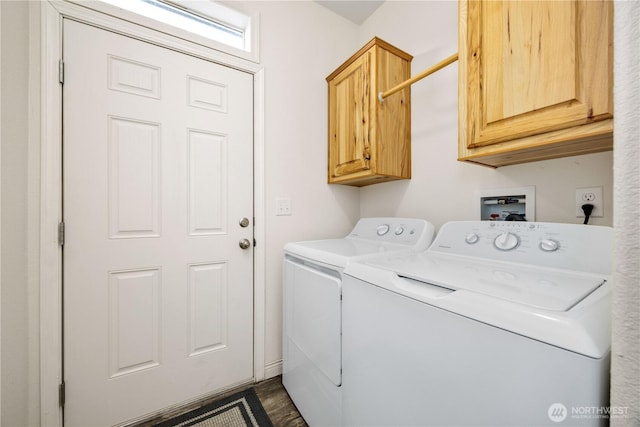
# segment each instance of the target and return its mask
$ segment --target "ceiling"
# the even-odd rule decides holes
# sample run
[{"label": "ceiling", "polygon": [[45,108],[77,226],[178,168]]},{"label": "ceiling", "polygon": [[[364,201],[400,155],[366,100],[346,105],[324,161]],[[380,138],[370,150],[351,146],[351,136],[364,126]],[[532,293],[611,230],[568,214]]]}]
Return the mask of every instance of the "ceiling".
[{"label": "ceiling", "polygon": [[363,23],[385,0],[374,1],[364,0],[314,0],[316,2],[349,20],[359,25]]}]

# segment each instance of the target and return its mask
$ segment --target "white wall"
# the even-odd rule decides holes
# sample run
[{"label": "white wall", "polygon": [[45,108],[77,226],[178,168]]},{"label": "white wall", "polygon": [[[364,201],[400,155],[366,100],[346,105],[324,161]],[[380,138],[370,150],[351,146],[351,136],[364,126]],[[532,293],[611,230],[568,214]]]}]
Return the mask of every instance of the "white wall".
[{"label": "white wall", "polygon": [[[538,220],[580,222],[571,216],[575,186],[603,185],[605,189],[605,218],[593,219],[593,223],[611,224],[612,154],[607,153],[534,163],[493,170],[456,162],[457,116],[457,63],[414,85],[412,90],[414,178],[410,181],[374,185],[363,189],[326,185],[327,161],[327,91],[325,77],[375,34],[414,55],[413,68],[415,74],[457,50],[457,2],[387,2],[360,28],[311,1],[289,2],[232,2],[248,11],[257,10],[261,13],[262,64],[265,68],[266,125],[265,138],[267,259],[266,362],[276,367],[281,357],[281,276],[282,247],[288,241],[343,236],[361,215],[399,215],[425,217],[439,225],[450,219],[471,219],[471,194],[475,188],[533,185],[537,186]],[[32,226],[39,212],[37,186],[37,151],[28,146],[27,124],[30,116],[25,103],[30,90],[37,91],[37,85],[26,86],[29,69],[27,56],[29,23],[26,3],[1,1],[1,115],[0,192],[2,245],[0,255],[1,269],[1,425],[37,425],[38,410],[38,295],[36,251],[37,231]],[[617,175],[616,196],[621,202],[638,193],[637,169],[634,176]],[[621,356],[636,354],[628,363],[637,363],[637,321],[629,329],[633,339],[624,338]],[[637,157],[638,128],[629,135],[629,142],[615,149],[622,160],[629,153]],[[275,217],[276,197],[291,197],[293,205],[292,217]],[[637,209],[628,213],[633,233],[623,249],[637,249]],[[625,279],[626,289],[637,293],[637,269]],[[637,311],[638,299],[627,301],[620,318]],[[631,75],[617,87],[621,91],[637,82]],[[632,267],[637,260],[637,251],[624,254]],[[638,96],[629,111],[638,112]],[[637,390],[630,401],[638,403]],[[624,373],[627,365],[618,365]],[[632,32],[628,25],[623,31]]]},{"label": "white wall", "polygon": [[640,74],[640,2],[616,2],[614,14],[615,24],[615,72],[614,76],[615,122],[614,158],[615,172],[615,214],[614,221],[616,245],[614,251],[615,266],[614,279],[612,357],[612,382],[611,405],[618,408],[626,408],[628,413],[612,421],[611,425],[616,427],[640,425],[640,313],[638,309],[640,305],[640,148],[638,142],[640,138],[640,86],[637,81]]},{"label": "white wall", "polygon": [[[474,196],[475,190],[529,186],[536,186],[536,221],[580,223],[584,220],[575,216],[575,189],[579,187],[604,186],[604,218],[591,218],[590,224],[613,225],[613,176],[611,152],[530,163],[493,169],[457,161],[457,76],[458,66],[457,62],[412,85],[412,180],[398,181],[365,187],[361,192],[361,216],[395,215],[425,218],[439,227],[446,221],[480,219],[476,216],[478,200]],[[375,35],[413,55],[412,76],[458,51],[457,1],[387,1],[361,26],[359,34],[361,45]]]},{"label": "white wall", "polygon": [[2,10],[0,28],[2,32],[2,69],[1,74],[2,98],[2,119],[1,123],[2,141],[1,165],[2,203],[1,231],[2,235],[1,248],[2,265],[1,278],[1,312],[2,364],[1,371],[2,381],[1,424],[9,426],[28,425],[28,375],[29,344],[27,242],[27,183],[28,133],[27,129],[28,65],[28,6],[22,2],[1,2]]},{"label": "white wall", "polygon": [[[0,248],[0,425],[2,421],[2,354],[2,334],[1,330],[2,320],[1,322],[2,314],[2,288],[1,284],[2,270],[2,265],[1,246]],[[0,131],[0,242],[2,242],[2,183],[2,134]],[[0,100],[2,99],[2,65],[3,61],[2,56],[2,33],[0,30]],[[1,129],[2,119],[2,106],[0,101],[0,129]],[[0,5],[0,27],[1,29],[2,15],[2,8]]]},{"label": "white wall", "polygon": [[[255,2],[235,2],[230,5],[248,12],[256,11],[260,12],[260,27],[261,63],[265,70],[265,140],[266,258],[266,325],[265,358],[268,375],[279,373],[279,363],[281,359],[282,297],[281,291],[283,247],[287,242],[320,238],[344,236],[353,227],[359,216],[359,195],[357,187],[329,186],[327,182],[327,86],[325,78],[357,49],[357,26],[312,1],[259,1]],[[292,203],[292,216],[275,216],[275,200],[282,197],[290,198]]]}]

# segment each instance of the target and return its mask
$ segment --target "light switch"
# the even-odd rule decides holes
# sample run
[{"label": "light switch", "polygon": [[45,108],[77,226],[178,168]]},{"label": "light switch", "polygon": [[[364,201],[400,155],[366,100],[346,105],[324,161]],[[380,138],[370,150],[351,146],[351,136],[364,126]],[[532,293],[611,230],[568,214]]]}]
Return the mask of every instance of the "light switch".
[{"label": "light switch", "polygon": [[292,213],[291,203],[291,199],[289,198],[277,198],[276,201],[276,215],[279,216],[290,216]]}]

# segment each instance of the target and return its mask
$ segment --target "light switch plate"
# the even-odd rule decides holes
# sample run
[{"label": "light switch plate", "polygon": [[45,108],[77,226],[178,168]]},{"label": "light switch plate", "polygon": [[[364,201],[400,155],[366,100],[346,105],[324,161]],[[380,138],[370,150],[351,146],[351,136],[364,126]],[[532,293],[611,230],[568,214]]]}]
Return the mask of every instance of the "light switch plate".
[{"label": "light switch plate", "polygon": [[276,201],[276,216],[290,216],[292,213],[291,203],[291,199],[289,198],[277,198]]}]

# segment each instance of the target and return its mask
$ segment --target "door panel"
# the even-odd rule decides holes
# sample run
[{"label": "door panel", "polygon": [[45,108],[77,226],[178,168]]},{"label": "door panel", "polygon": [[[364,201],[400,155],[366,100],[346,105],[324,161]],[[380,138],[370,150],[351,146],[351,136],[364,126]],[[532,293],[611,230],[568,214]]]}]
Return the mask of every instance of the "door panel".
[{"label": "door panel", "polygon": [[66,386],[65,425],[116,425],[253,379],[253,249],[240,249],[239,239],[253,239],[252,227],[242,228],[237,223],[241,217],[253,218],[253,82],[252,75],[76,22],[64,20],[65,83],[63,87],[64,167],[63,204],[66,233],[64,252],[64,372]]},{"label": "door panel", "polygon": [[[371,74],[372,54],[368,53],[352,64],[338,77],[329,82],[329,96],[333,101],[329,104],[337,107],[328,111],[333,117],[329,124],[334,127],[329,130],[331,148],[329,160],[331,176],[337,177],[368,170],[370,166],[371,148],[372,144],[370,126],[373,119],[369,116],[370,108]],[[341,143],[348,140],[349,143]]]}]

